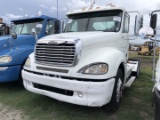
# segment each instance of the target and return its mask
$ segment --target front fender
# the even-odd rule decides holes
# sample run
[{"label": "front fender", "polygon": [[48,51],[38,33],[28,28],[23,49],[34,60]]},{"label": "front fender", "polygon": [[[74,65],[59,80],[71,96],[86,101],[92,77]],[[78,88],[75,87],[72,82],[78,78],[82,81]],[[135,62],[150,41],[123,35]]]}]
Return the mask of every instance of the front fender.
[{"label": "front fender", "polygon": [[13,47],[12,50],[10,49],[0,52],[0,56],[5,56],[5,55],[13,57],[12,58],[12,59],[10,63],[0,64],[1,67],[6,66],[13,66],[22,65],[28,56],[29,54],[33,52],[34,48],[33,46],[26,46],[22,45],[24,46],[18,46],[18,49],[17,47]]},{"label": "front fender", "polygon": [[[105,48],[102,48],[94,50],[89,50],[83,51],[80,59],[78,64],[73,68],[71,76],[82,78],[83,76],[83,78],[94,79],[108,79],[116,76],[117,72],[118,69],[121,63],[125,63],[126,62],[126,58],[124,54],[119,50],[115,48],[109,47]],[[89,65],[93,63],[98,63],[96,62],[100,62],[108,64],[109,68],[108,73],[107,73],[103,75],[90,75],[79,73],[78,72],[79,70],[85,66]]]}]

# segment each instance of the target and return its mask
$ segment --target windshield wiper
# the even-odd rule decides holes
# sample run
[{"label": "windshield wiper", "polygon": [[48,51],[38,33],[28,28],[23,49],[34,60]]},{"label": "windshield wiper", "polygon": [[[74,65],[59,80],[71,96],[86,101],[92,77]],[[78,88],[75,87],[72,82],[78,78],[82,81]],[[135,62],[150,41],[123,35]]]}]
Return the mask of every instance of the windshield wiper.
[{"label": "windshield wiper", "polygon": [[32,35],[29,33],[21,33],[21,35]]},{"label": "windshield wiper", "polygon": [[117,32],[117,30],[105,30],[102,32]]},{"label": "windshield wiper", "polygon": [[64,31],[67,32],[76,32],[74,31]]}]

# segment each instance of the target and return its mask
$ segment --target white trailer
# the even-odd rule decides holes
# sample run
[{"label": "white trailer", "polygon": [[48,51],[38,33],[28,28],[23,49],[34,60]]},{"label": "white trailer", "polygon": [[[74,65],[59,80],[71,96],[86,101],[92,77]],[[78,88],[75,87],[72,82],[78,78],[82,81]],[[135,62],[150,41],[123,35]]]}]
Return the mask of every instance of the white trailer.
[{"label": "white trailer", "polygon": [[[140,65],[139,61],[131,59],[131,60],[128,59],[129,37],[129,30],[130,16],[124,8],[113,5],[109,5],[101,7],[95,7],[85,8],[78,10],[70,11],[67,15],[69,19],[64,33],[57,35],[53,35],[39,39],[35,47],[34,53],[29,56],[26,62],[22,71],[22,74],[24,86],[27,90],[35,93],[45,95],[53,98],[58,100],[74,104],[93,107],[99,107],[104,106],[109,104],[112,110],[117,110],[120,104],[122,96],[123,89],[126,87],[130,87],[134,80],[139,75],[140,69]],[[139,30],[142,23],[141,17],[137,17],[136,21],[135,29],[136,35]]]}]

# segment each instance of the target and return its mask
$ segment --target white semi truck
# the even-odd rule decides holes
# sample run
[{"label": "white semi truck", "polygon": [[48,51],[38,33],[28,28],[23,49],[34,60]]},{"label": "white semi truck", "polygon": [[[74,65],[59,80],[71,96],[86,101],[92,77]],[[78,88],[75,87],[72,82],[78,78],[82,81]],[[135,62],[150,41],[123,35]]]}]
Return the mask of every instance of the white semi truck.
[{"label": "white semi truck", "polygon": [[[110,106],[112,110],[117,110],[120,104],[122,96],[123,89],[126,87],[130,87],[134,80],[139,75],[140,69],[140,65],[139,61],[135,60],[128,60],[129,36],[129,32],[130,16],[124,8],[113,5],[109,5],[101,7],[95,7],[85,8],[78,10],[70,11],[67,15],[69,19],[65,29],[64,33],[57,35],[53,35],[39,39],[35,47],[34,53],[31,54],[26,61],[22,74],[24,86],[27,90],[36,93],[48,96],[58,100],[74,104],[93,107],[98,107],[107,105],[111,105]],[[136,17],[135,26],[135,34],[137,34],[142,24],[142,17]]]}]

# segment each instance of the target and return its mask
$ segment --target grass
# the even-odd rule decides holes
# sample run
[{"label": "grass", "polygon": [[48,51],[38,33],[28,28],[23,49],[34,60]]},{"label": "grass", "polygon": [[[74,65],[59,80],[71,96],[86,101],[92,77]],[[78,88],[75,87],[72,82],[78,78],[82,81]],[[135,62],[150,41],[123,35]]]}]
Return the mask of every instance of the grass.
[{"label": "grass", "polygon": [[152,104],[152,92],[153,84],[154,84],[151,80],[151,74],[152,58],[147,56],[139,56],[135,54],[137,53],[131,53],[131,57],[135,58],[136,57],[140,58],[141,60],[141,73],[131,87],[124,90],[124,95],[120,108],[116,113],[112,113],[101,108],[95,108],[80,106],[62,102],[57,101],[48,97],[31,93],[27,91],[16,83],[0,83],[0,103],[1,103],[15,109],[22,111],[27,117],[28,115],[29,120],[152,120],[153,118],[153,113],[154,115]]}]

